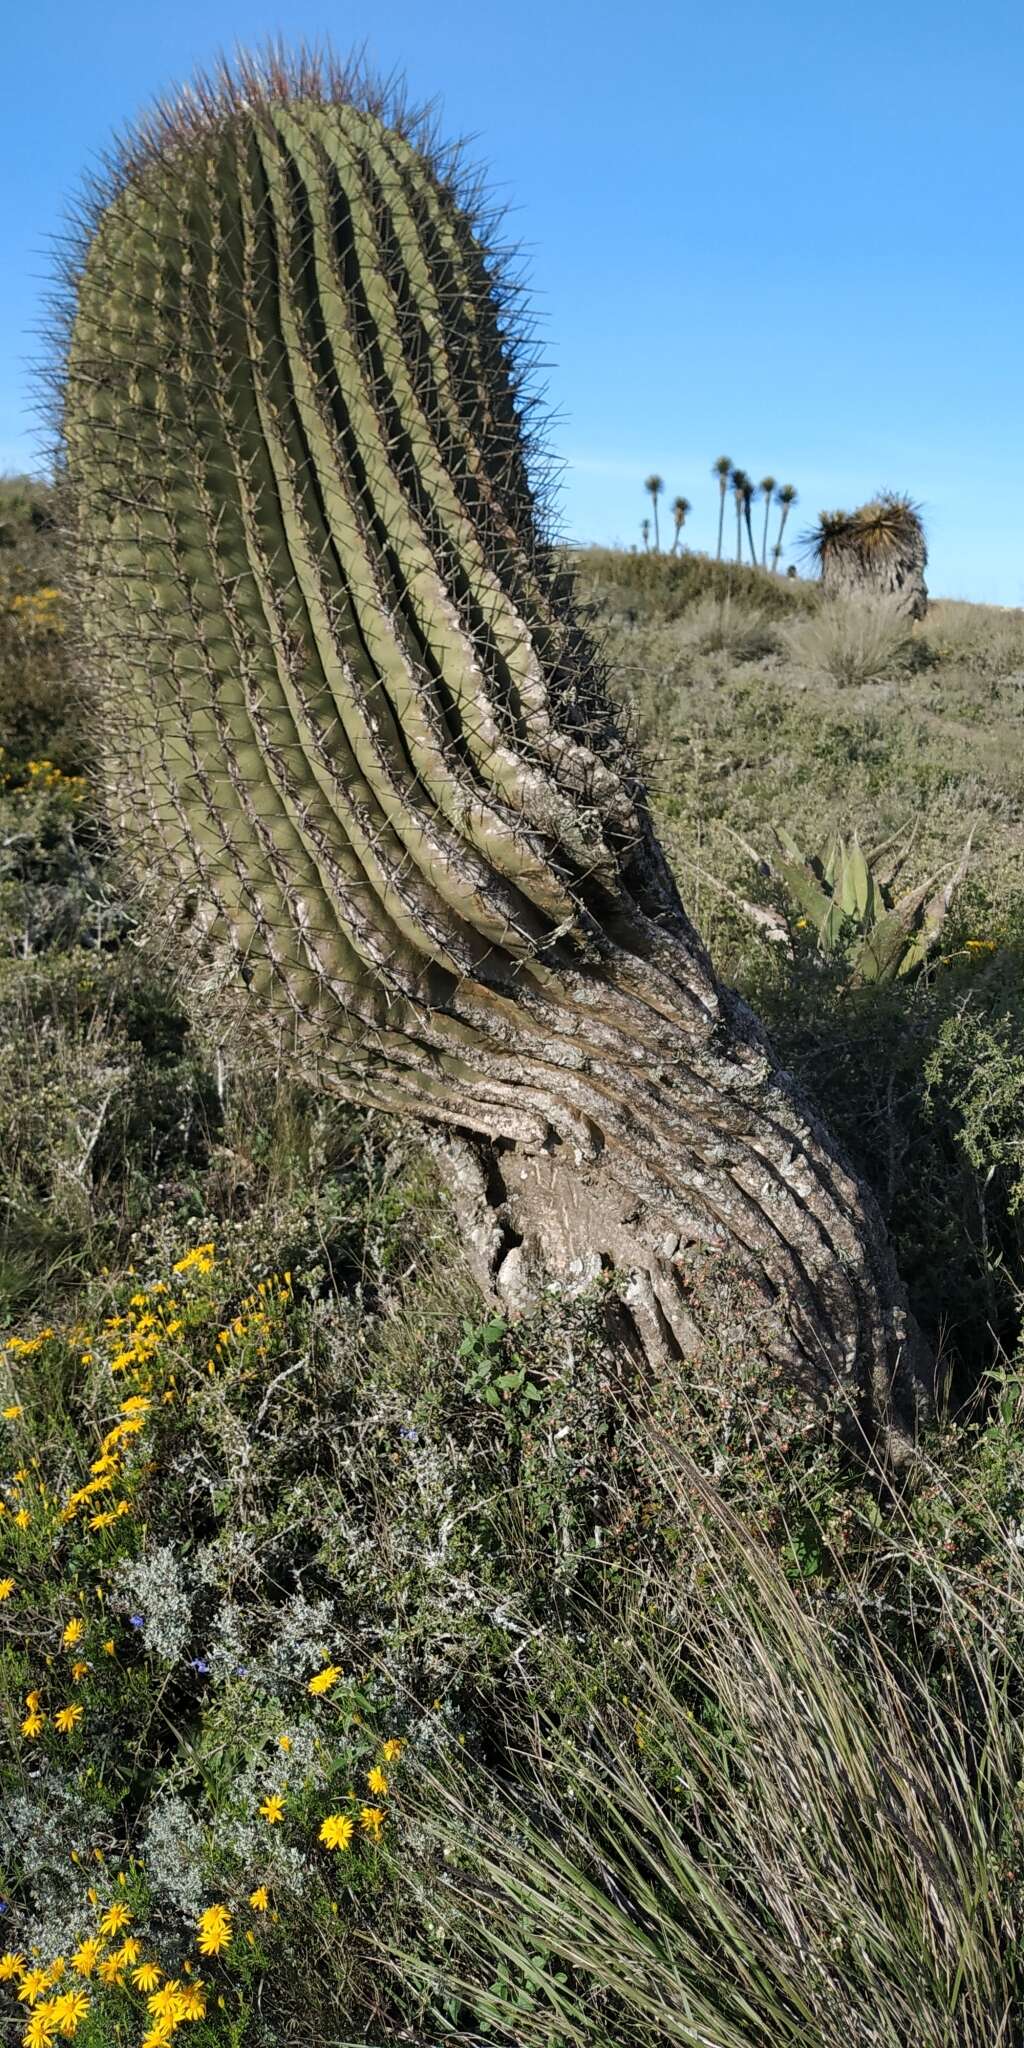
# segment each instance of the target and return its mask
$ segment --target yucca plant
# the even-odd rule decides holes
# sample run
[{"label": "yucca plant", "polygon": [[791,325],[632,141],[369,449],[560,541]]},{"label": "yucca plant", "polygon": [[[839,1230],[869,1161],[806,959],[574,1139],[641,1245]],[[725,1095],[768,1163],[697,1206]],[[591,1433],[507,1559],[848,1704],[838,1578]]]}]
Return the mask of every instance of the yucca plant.
[{"label": "yucca plant", "polygon": [[772,568],[777,574],[779,561],[782,553],[784,533],[789,514],[798,497],[797,489],[791,484],[786,484],[779,487],[776,494],[776,503],[780,509],[780,521],[772,553]]},{"label": "yucca plant", "polygon": [[854,512],[822,512],[817,527],[804,536],[804,544],[816,564],[826,596],[856,593],[893,596],[910,618],[923,618],[927,607],[927,591],[924,576],[928,553],[919,508],[907,496],[884,491]]},{"label": "yucca plant", "polygon": [[671,550],[672,555],[677,555],[680,546],[682,534],[686,519],[692,507],[689,500],[682,496],[677,496],[673,502],[672,508],[674,524],[674,532]]},{"label": "yucca plant", "polygon": [[776,479],[769,475],[761,479],[758,487],[761,493],[764,510],[762,541],[761,566],[767,568],[768,525],[771,507],[776,486]]},{"label": "yucca plant", "polygon": [[664,481],[659,475],[653,473],[646,478],[644,487],[650,496],[652,504],[655,544],[655,552],[660,552],[660,540],[658,502],[659,497],[664,488]]},{"label": "yucca plant", "polygon": [[717,457],[712,467],[712,473],[718,480],[720,496],[716,559],[720,561],[722,553],[724,520],[726,500],[732,469],[731,458],[723,456]]}]

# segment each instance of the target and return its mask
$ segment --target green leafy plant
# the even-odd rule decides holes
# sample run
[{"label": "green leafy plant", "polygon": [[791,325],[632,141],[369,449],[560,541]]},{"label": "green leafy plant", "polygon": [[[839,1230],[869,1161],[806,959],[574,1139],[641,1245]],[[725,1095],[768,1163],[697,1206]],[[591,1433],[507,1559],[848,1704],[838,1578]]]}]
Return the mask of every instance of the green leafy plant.
[{"label": "green leafy plant", "polygon": [[[842,956],[848,962],[848,987],[891,980],[917,971],[939,942],[955,890],[966,873],[971,844],[970,836],[952,869],[941,870],[899,896],[894,888],[910,854],[913,834],[864,852],[855,831],[848,837],[837,835],[823,852],[806,856],[789,833],[776,829],[781,855],[758,863],[783,888],[797,914],[796,929],[812,929],[821,953],[828,957]],[[787,924],[770,927],[773,938],[788,937]],[[765,924],[765,912],[758,910],[758,921]]]},{"label": "green leafy plant", "polygon": [[542,1389],[530,1376],[528,1367],[513,1356],[511,1364],[506,1364],[505,1342],[509,1328],[503,1317],[495,1316],[479,1324],[464,1320],[464,1332],[458,1355],[470,1367],[464,1386],[465,1393],[485,1402],[489,1407],[510,1409],[519,1419],[528,1419],[544,1398]]}]

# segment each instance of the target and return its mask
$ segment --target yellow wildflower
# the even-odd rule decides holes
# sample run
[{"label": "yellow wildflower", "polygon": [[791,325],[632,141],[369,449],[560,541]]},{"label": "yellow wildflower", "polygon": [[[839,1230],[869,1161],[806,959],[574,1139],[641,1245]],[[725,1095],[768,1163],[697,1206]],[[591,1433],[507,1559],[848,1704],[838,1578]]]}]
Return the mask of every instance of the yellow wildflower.
[{"label": "yellow wildflower", "polygon": [[130,1909],[120,1901],[115,1901],[106,1908],[99,1922],[100,1934],[109,1938],[115,1936],[130,1923],[132,1916]]},{"label": "yellow wildflower", "polygon": [[131,1972],[133,1982],[138,1989],[144,1993],[149,1993],[155,1990],[159,1984],[161,1972],[158,1966],[152,1961],[142,1963]]},{"label": "yellow wildflower", "polygon": [[286,1753],[292,1748],[292,1738],[287,1734],[282,1734],[277,1739],[279,1747]]},{"label": "yellow wildflower", "polygon": [[204,1275],[211,1271],[215,1262],[214,1242],[210,1241],[196,1247],[174,1263],[173,1270],[178,1273],[185,1273],[194,1269]]},{"label": "yellow wildflower", "polygon": [[27,1509],[23,1508],[17,1512],[13,1518],[16,1526],[23,1530],[28,1527],[31,1519],[30,1513]]},{"label": "yellow wildflower", "polygon": [[71,1674],[73,1681],[79,1681],[86,1675],[90,1667],[87,1661],[79,1660],[72,1664],[71,1670]]},{"label": "yellow wildflower", "polygon": [[384,1810],[376,1806],[363,1805],[360,1811],[360,1824],[375,1842],[380,1840],[382,1827],[386,1817]]},{"label": "yellow wildflower", "polygon": [[93,1531],[99,1531],[112,1525],[117,1517],[113,1511],[104,1511],[98,1513],[90,1518],[88,1527]]},{"label": "yellow wildflower", "polygon": [[62,1636],[62,1643],[64,1647],[72,1647],[80,1641],[84,1633],[84,1621],[80,1618],[74,1617],[67,1623]]},{"label": "yellow wildflower", "polygon": [[258,1809],[259,1813],[271,1825],[278,1823],[282,1820],[284,1807],[282,1797],[276,1793],[267,1796]]},{"label": "yellow wildflower", "polygon": [[405,1746],[405,1738],[389,1738],[382,1745],[382,1754],[386,1762],[392,1762],[399,1758]]},{"label": "yellow wildflower", "polygon": [[51,2002],[47,2002],[46,2006],[41,2006],[31,2014],[22,2039],[24,2048],[47,2048],[52,2041],[56,2025]]},{"label": "yellow wildflower", "polygon": [[328,1665],[308,1682],[308,1691],[315,1696],[325,1695],[336,1683],[342,1675],[341,1668],[333,1665]]},{"label": "yellow wildflower", "polygon": [[113,1639],[107,1639],[102,1645],[103,1652],[109,1656],[115,1655],[115,1645]]},{"label": "yellow wildflower", "polygon": [[122,1986],[124,1979],[124,1970],[114,1954],[103,1958],[98,1965],[98,1974],[104,1983],[110,1986]]},{"label": "yellow wildflower", "polygon": [[128,1937],[119,1947],[112,1957],[120,1966],[125,1968],[136,1963],[140,1953],[140,1942],[134,1937]]},{"label": "yellow wildflower", "polygon": [[269,1899],[266,1886],[259,1886],[249,1896],[249,1904],[255,1910],[261,1912],[268,1910]]},{"label": "yellow wildflower", "polygon": [[19,1404],[12,1404],[5,1407],[2,1411],[3,1419],[8,1421],[12,1421],[20,1418],[23,1413],[23,1407]]},{"label": "yellow wildflower", "polygon": [[20,1952],[6,1951],[0,1959],[0,1981],[7,1981],[14,1977],[23,1973],[25,1966],[24,1956]]},{"label": "yellow wildflower", "polygon": [[0,1601],[7,1600],[15,1590],[16,1582],[13,1577],[6,1577],[0,1580]]},{"label": "yellow wildflower", "polygon": [[63,1734],[70,1734],[84,1714],[84,1707],[79,1703],[73,1703],[58,1711],[54,1716],[54,1726]]},{"label": "yellow wildflower", "polygon": [[223,1904],[216,1904],[205,1910],[198,1923],[199,1947],[202,1954],[216,1955],[230,1944],[232,1933],[230,1916]]},{"label": "yellow wildflower", "polygon": [[174,2028],[174,2022],[159,2021],[147,2030],[140,2043],[140,2048],[166,2048],[171,2039]]},{"label": "yellow wildflower", "polygon": [[59,2033],[66,2038],[73,2038],[81,2022],[86,2016],[89,2010],[89,1998],[84,1989],[76,1988],[61,1995],[54,2003],[53,2010]]},{"label": "yellow wildflower", "polygon": [[48,1987],[46,1972],[38,1967],[24,1972],[17,1994],[19,2001],[34,2005]]},{"label": "yellow wildflower", "polygon": [[326,1816],[319,1831],[319,1838],[329,1849],[346,1850],[350,1847],[354,1830],[353,1822],[347,1815],[333,1814]]},{"label": "yellow wildflower", "polygon": [[72,1967],[81,1975],[87,1977],[91,1976],[99,1960],[101,1951],[101,1942],[95,1937],[86,1937],[71,1957]]},{"label": "yellow wildflower", "polygon": [[178,2016],[185,2020],[202,2019],[206,2014],[206,2001],[202,1982],[198,1981],[185,1988],[178,2002]]},{"label": "yellow wildflower", "polygon": [[366,1775],[366,1781],[370,1791],[379,1796],[386,1796],[389,1788],[387,1776],[379,1767],[373,1766]]},{"label": "yellow wildflower", "polygon": [[21,1732],[28,1739],[35,1739],[40,1733],[45,1724],[45,1716],[36,1709],[31,1709],[21,1724]]}]

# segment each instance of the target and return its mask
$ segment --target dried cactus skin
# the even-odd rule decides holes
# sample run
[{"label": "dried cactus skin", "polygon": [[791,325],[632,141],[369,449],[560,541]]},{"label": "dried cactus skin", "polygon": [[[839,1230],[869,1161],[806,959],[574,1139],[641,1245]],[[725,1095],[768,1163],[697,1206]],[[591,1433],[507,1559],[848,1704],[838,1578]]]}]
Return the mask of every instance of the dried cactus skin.
[{"label": "dried cactus skin", "polygon": [[866,1416],[885,1426],[913,1375],[918,1343],[875,1206],[780,1072],[753,1019],[721,986],[677,896],[591,652],[539,533],[512,354],[489,252],[450,172],[413,127],[345,87],[327,89],[302,68],[227,84],[127,156],[93,224],[77,274],[62,407],[84,643],[100,717],[107,801],[132,862],[175,930],[197,997],[279,1045],[317,1086],[448,1130],[441,1144],[487,1284],[512,1300],[533,1272],[588,1278],[609,1262],[633,1271],[636,1317],[649,1348],[685,1348],[691,1334],[676,1271],[680,1248],[738,1246],[779,1308],[780,1350],[818,1384],[856,1388]]}]

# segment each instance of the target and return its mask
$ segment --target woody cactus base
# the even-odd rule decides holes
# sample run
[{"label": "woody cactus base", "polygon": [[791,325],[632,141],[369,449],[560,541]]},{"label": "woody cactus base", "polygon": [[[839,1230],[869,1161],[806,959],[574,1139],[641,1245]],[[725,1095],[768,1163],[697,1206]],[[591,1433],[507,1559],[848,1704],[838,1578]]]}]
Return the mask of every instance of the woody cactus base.
[{"label": "woody cactus base", "polygon": [[721,987],[676,894],[590,650],[537,530],[506,286],[454,172],[416,126],[352,79],[303,61],[244,66],[162,108],[126,145],[68,269],[74,303],[62,397],[85,652],[98,710],[109,806],[137,871],[171,927],[196,999],[267,1038],[317,1085],[434,1128],[480,1277],[496,1297],[520,1306],[553,1278],[577,1285],[615,1267],[650,1357],[694,1344],[681,1273],[697,1257],[738,1250],[774,1311],[779,1355],[814,1389],[846,1388],[867,1427],[886,1430],[911,1409],[921,1353],[877,1209],[778,1067],[750,1014]]}]

